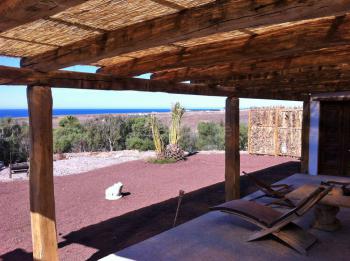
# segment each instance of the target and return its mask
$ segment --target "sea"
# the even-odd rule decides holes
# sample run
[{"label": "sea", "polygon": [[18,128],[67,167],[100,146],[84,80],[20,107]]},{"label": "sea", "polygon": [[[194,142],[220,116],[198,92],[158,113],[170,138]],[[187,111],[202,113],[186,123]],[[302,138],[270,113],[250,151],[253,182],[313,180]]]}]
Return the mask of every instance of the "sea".
[{"label": "sea", "polygon": [[[144,109],[139,109],[53,109],[53,116],[74,115],[82,115],[115,114],[144,114],[164,112],[170,112],[170,109],[166,108],[148,108]],[[0,118],[5,118],[9,117],[14,118],[28,117],[28,109],[0,109]],[[186,111],[219,111],[223,109],[211,108],[195,108],[193,109],[186,109]]]}]

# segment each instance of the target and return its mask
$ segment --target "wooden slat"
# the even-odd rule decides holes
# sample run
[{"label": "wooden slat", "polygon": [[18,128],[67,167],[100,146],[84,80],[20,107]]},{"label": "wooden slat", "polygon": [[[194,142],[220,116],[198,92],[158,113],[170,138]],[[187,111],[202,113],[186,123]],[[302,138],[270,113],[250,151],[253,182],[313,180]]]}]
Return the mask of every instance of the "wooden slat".
[{"label": "wooden slat", "polygon": [[178,4],[172,1],[164,0],[150,0],[154,2],[165,6],[168,7],[178,10],[182,10],[186,8],[185,7]]},{"label": "wooden slat", "polygon": [[305,67],[292,69],[259,73],[245,74],[241,74],[233,75],[232,77],[220,80],[204,80],[204,82],[225,83],[229,82],[233,84],[241,85],[245,85],[249,84],[257,86],[266,83],[273,83],[273,82],[285,84],[290,83],[296,84],[297,83],[311,83],[309,84],[319,83],[336,80],[340,81],[343,80],[348,80],[350,77],[350,65],[344,64],[345,65],[333,66]]},{"label": "wooden slat", "polygon": [[236,75],[249,74],[260,74],[271,73],[289,70],[290,69],[315,67],[316,69],[321,66],[324,67],[341,64],[349,62],[350,50],[350,45],[346,45],[333,48],[327,48],[315,51],[303,53],[299,55],[294,55],[265,59],[245,59],[241,61],[234,61],[230,63],[225,63],[212,66],[184,67],[161,71],[153,73],[152,79],[159,80],[163,80],[186,81],[186,80],[225,79]]},{"label": "wooden slat", "polygon": [[38,19],[48,17],[66,9],[72,6],[74,6],[87,1],[88,0],[58,0],[52,1],[18,0],[2,0],[0,7],[0,32],[2,32],[17,26],[34,21]]},{"label": "wooden slat", "polygon": [[308,173],[309,155],[309,144],[310,116],[310,99],[308,99],[303,102],[303,111],[302,132],[302,138],[301,159],[301,172],[304,173]]},{"label": "wooden slat", "polygon": [[[300,22],[296,24],[290,24],[276,25],[265,28],[249,29],[250,34],[244,34],[240,36],[228,37],[223,34],[216,35],[218,40],[207,43],[187,46],[186,42],[174,44],[180,48],[148,55],[102,68],[100,72],[111,72],[126,76],[132,76],[166,69],[179,67],[208,66],[236,61],[236,62],[250,58],[259,59],[266,59],[276,57],[291,55],[295,56],[310,51],[342,45],[350,44],[350,16],[340,16]],[[227,40],[220,41],[220,37]]]},{"label": "wooden slat", "polygon": [[290,0],[286,1],[274,0],[249,1],[243,0],[226,0],[222,1],[217,1],[140,23],[128,26],[124,28],[102,34],[76,43],[61,47],[54,51],[49,51],[41,55],[22,60],[22,66],[29,67],[46,71],[65,67],[76,64],[84,64],[94,62],[101,59],[125,53],[167,44],[196,37],[201,37],[216,33],[224,32],[252,27],[275,24],[313,18],[335,15],[342,15],[350,10],[350,0],[320,0],[316,1],[312,0],[308,1]]},{"label": "wooden slat", "polygon": [[273,72],[265,74],[247,75],[237,75],[230,80],[225,79],[220,81],[216,80],[195,80],[194,83],[220,85],[228,87],[231,86],[235,88],[236,93],[242,94],[250,92],[250,96],[258,97],[265,94],[269,90],[270,95],[277,97],[284,93],[293,96],[297,94],[300,96],[309,97],[309,94],[325,93],[330,92],[341,92],[350,90],[349,86],[346,86],[349,84],[350,76],[349,65],[335,66],[337,67],[324,68],[320,67],[316,68],[306,68],[294,70],[287,70],[280,72]]},{"label": "wooden slat", "polygon": [[[196,80],[192,83],[201,84],[206,84],[210,85],[230,87],[234,88],[235,92],[242,98],[246,96],[261,98],[265,97],[267,93],[271,97],[275,97],[275,99],[282,99],[301,100],[301,101],[313,94],[317,94],[333,92],[343,92],[350,91],[349,80],[349,72],[345,73],[340,73],[334,72],[326,75],[311,73],[303,73],[305,74],[295,75],[291,79],[286,76],[278,76],[281,78],[273,79],[247,80],[219,81]],[[288,98],[289,95],[294,98]]]},{"label": "wooden slat", "polygon": [[55,219],[54,187],[53,180],[53,144],[52,121],[52,102],[51,89],[47,87],[36,86],[32,86],[27,88],[28,105],[29,109],[30,133],[30,199],[30,203],[33,250],[33,260],[58,260],[57,245],[57,239]]},{"label": "wooden slat", "polygon": [[225,125],[225,197],[227,201],[240,198],[240,165],[239,142],[239,99],[235,97],[230,97],[226,99]]}]

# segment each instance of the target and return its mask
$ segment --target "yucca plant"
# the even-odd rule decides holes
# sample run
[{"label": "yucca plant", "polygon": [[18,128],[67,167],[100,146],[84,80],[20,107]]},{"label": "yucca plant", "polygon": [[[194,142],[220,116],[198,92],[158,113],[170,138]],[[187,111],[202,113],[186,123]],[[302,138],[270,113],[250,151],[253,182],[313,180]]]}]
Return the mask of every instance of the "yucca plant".
[{"label": "yucca plant", "polygon": [[179,102],[178,102],[173,106],[172,111],[172,118],[171,125],[169,131],[169,143],[175,145],[177,145],[180,138],[180,127],[182,118],[185,112],[185,109],[182,107],[181,106]]},{"label": "yucca plant", "polygon": [[173,106],[172,111],[172,119],[171,124],[169,130],[169,146],[168,144],[165,150],[165,157],[169,159],[173,159],[177,161],[183,159],[184,157],[184,152],[178,145],[178,144],[180,137],[181,120],[185,112],[185,110],[178,102]]},{"label": "yucca plant", "polygon": [[152,132],[153,138],[154,143],[156,152],[157,153],[157,157],[161,158],[164,154],[164,146],[160,133],[159,128],[159,124],[157,118],[153,115],[151,115],[150,118],[150,124]]}]

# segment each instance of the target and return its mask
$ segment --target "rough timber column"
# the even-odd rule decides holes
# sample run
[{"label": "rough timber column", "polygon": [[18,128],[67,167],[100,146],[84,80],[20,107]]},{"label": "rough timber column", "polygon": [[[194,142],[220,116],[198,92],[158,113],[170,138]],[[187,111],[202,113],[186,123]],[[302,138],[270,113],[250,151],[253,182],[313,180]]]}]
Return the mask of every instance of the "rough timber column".
[{"label": "rough timber column", "polygon": [[57,247],[57,240],[55,218],[54,185],[53,184],[53,145],[52,122],[52,97],[50,87],[34,86],[27,87],[27,95],[29,111],[30,131],[30,211],[32,232],[33,250],[33,260],[46,260],[53,261],[58,260]]},{"label": "rough timber column", "polygon": [[309,157],[309,144],[310,116],[310,101],[306,99],[303,103],[303,109],[302,130],[302,136],[301,157],[301,172],[304,173],[308,173]]},{"label": "rough timber column", "polygon": [[226,201],[240,198],[240,165],[239,142],[239,99],[235,97],[228,97],[226,100],[225,127],[225,191]]}]

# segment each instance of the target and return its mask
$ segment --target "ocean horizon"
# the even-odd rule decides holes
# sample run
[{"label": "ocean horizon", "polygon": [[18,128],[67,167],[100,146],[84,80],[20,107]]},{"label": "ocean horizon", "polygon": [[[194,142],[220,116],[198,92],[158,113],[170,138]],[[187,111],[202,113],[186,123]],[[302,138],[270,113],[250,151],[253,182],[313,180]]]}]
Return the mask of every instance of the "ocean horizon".
[{"label": "ocean horizon", "polygon": [[[170,108],[136,108],[134,109],[126,108],[124,109],[53,109],[53,116],[77,115],[87,115],[110,114],[142,114],[153,113],[166,112],[170,112]],[[0,118],[9,118],[7,117],[15,118],[28,117],[28,109],[0,109]],[[186,108],[186,111],[219,111],[223,109],[217,108]]]}]

